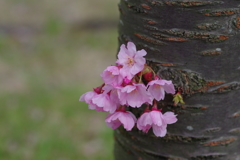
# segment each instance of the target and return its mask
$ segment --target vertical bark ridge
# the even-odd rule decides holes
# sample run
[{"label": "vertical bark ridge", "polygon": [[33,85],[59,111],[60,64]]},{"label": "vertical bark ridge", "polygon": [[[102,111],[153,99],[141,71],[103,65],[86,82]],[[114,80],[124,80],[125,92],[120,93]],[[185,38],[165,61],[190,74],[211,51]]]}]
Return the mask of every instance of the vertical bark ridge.
[{"label": "vertical bark ridge", "polygon": [[[178,114],[178,122],[168,126],[168,133],[164,138],[157,137],[150,131],[146,134],[136,129],[128,132],[121,127],[115,131],[115,159],[120,160],[124,159],[131,160],[183,160],[187,159],[194,160],[236,160],[240,159],[240,99],[238,98],[240,94],[240,56],[239,52],[240,48],[239,44],[240,40],[240,1],[231,1],[225,0],[221,1],[187,0],[121,0],[119,7],[120,12],[119,35],[119,44],[131,41],[137,45],[138,49],[145,49],[148,53],[147,58],[148,64],[152,66],[159,76],[165,79],[172,80],[176,88],[182,88],[186,105],[181,105],[173,106],[171,95],[167,95],[164,101],[159,102],[158,105],[165,111],[171,110]],[[138,117],[141,113],[133,109],[134,112]]]}]

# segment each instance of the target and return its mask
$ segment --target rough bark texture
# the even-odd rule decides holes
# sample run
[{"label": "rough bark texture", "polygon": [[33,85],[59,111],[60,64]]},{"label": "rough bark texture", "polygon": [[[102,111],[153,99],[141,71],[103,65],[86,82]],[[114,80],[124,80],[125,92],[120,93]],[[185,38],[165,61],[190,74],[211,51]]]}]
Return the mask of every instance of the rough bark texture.
[{"label": "rough bark texture", "polygon": [[[183,90],[183,94],[186,104],[173,107],[172,96],[168,95],[164,101],[159,102],[159,108],[174,111],[178,116],[178,122],[168,126],[168,134],[162,138],[155,137],[151,130],[147,135],[135,129],[129,133],[122,128],[115,130],[115,160],[122,160],[213,160],[240,160],[240,7],[240,0],[225,0],[221,1],[207,0],[121,0],[119,7],[120,12],[119,35],[119,40],[120,44],[131,41],[136,44],[138,49],[145,49],[148,53],[147,57],[148,62],[161,77],[169,80],[173,80],[175,87]],[[138,117],[141,114],[133,110]]]}]

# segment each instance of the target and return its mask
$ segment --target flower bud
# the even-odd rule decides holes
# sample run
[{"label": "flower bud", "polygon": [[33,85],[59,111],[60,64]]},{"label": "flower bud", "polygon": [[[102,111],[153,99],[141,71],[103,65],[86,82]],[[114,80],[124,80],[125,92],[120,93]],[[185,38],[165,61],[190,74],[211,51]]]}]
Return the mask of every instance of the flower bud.
[{"label": "flower bud", "polygon": [[143,76],[146,81],[148,81],[148,82],[153,80],[153,76],[152,72],[148,72],[143,75]]},{"label": "flower bud", "polygon": [[102,89],[105,84],[102,84],[102,85],[93,89],[96,93],[101,94],[102,90]]}]

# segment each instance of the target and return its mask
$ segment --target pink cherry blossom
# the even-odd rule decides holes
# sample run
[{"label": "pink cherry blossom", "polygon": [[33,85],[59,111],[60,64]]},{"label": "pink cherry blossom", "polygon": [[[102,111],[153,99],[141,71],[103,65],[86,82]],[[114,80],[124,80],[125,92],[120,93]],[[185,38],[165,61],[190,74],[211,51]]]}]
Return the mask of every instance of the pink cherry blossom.
[{"label": "pink cherry blossom", "polygon": [[116,111],[114,110],[116,110],[118,106],[117,107],[117,103],[116,103],[111,99],[109,94],[105,93],[101,93],[103,94],[99,94],[93,97],[92,99],[92,103],[98,106],[99,107],[101,107],[103,111],[112,113]]},{"label": "pink cherry blossom", "polygon": [[107,93],[110,97],[109,97],[112,102],[115,103],[116,106],[120,106],[120,103],[118,95],[118,89],[119,91],[122,87],[121,86],[115,87],[113,85],[107,84],[109,85],[105,85],[102,89],[103,89],[103,93]]},{"label": "pink cherry blossom", "polygon": [[115,62],[119,64],[117,65],[121,65],[123,66],[122,70],[126,71],[122,73],[127,74],[123,76],[125,77],[126,75],[130,80],[134,75],[143,70],[144,66],[144,65],[146,62],[145,58],[142,57],[148,53],[143,49],[137,52],[135,44],[131,42],[128,42],[127,47],[123,44],[121,45],[120,50],[118,54],[118,60]]},{"label": "pink cherry blossom", "polygon": [[117,111],[111,114],[108,114],[106,120],[104,121],[108,124],[106,125],[112,128],[112,129],[116,129],[117,128],[121,125],[123,125],[126,130],[131,131],[134,126],[137,120],[135,116],[130,112],[128,111]]},{"label": "pink cherry blossom", "polygon": [[79,101],[85,101],[88,105],[89,109],[93,110],[102,111],[103,111],[103,108],[98,106],[92,102],[92,99],[99,94],[94,91],[89,91],[91,92],[88,92],[84,94],[80,97]]},{"label": "pink cherry blossom", "polygon": [[164,137],[166,135],[167,131],[167,124],[171,124],[176,122],[177,121],[176,114],[175,116],[173,112],[167,112],[163,114],[160,111],[156,110],[152,110],[154,111],[146,112],[141,115],[137,122],[137,125],[138,129],[143,131],[144,132],[148,132],[148,131],[151,127],[153,128],[153,132],[156,136],[160,137]]},{"label": "pink cherry blossom", "polygon": [[145,85],[141,83],[137,84],[134,83],[133,85],[128,85],[119,90],[118,91],[119,98],[122,105],[128,105],[132,107],[139,107],[143,104],[145,103],[152,104],[152,100],[153,100],[152,96],[146,91],[146,87]]},{"label": "pink cherry blossom", "polygon": [[[88,104],[89,109],[106,112],[110,112],[105,120],[108,126],[115,129],[122,125],[127,131],[131,131],[137,121],[137,128],[144,132],[148,132],[152,128],[154,134],[159,137],[165,136],[167,132],[167,125],[174,123],[177,121],[176,115],[172,112],[167,112],[163,114],[157,107],[157,101],[164,99],[166,93],[175,94],[174,86],[171,81],[159,79],[159,78],[150,66],[147,65],[144,56],[148,53],[143,49],[137,51],[135,44],[129,41],[126,45],[121,45],[119,53],[118,52],[117,66],[109,66],[100,74],[104,82],[101,86],[94,88],[94,90],[86,93],[81,96],[79,100],[84,101]],[[143,104],[147,104],[148,106],[143,114],[137,120],[133,113],[125,110],[126,107],[140,108]],[[148,82],[148,85],[144,84]],[[151,108],[151,111],[148,109]]]},{"label": "pink cherry blossom", "polygon": [[165,92],[163,91],[166,91],[168,93],[175,94],[174,84],[173,86],[172,81],[163,80],[159,79],[155,79],[157,80],[150,81],[147,86],[149,87],[148,90],[149,93],[158,101],[163,100],[165,96]]},{"label": "pink cherry blossom", "polygon": [[103,72],[101,75],[102,79],[104,80],[105,84],[112,84],[114,86],[118,86],[122,84],[123,80],[123,78],[121,74],[120,73],[119,67],[115,66],[108,66]]}]

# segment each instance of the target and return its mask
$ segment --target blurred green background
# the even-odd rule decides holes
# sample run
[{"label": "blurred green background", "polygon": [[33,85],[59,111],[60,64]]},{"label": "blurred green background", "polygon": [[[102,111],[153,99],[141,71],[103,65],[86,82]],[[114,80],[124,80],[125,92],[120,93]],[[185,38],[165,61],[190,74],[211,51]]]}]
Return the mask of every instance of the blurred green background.
[{"label": "blurred green background", "polygon": [[118,0],[15,0],[0,0],[0,102],[1,106],[0,115],[0,160],[113,160],[113,132],[111,128],[107,127],[104,121],[106,114],[90,110],[84,102],[79,102],[79,97],[84,93],[101,84],[100,74],[107,66],[115,63],[116,54],[118,46],[117,37],[118,10],[117,6]]}]

